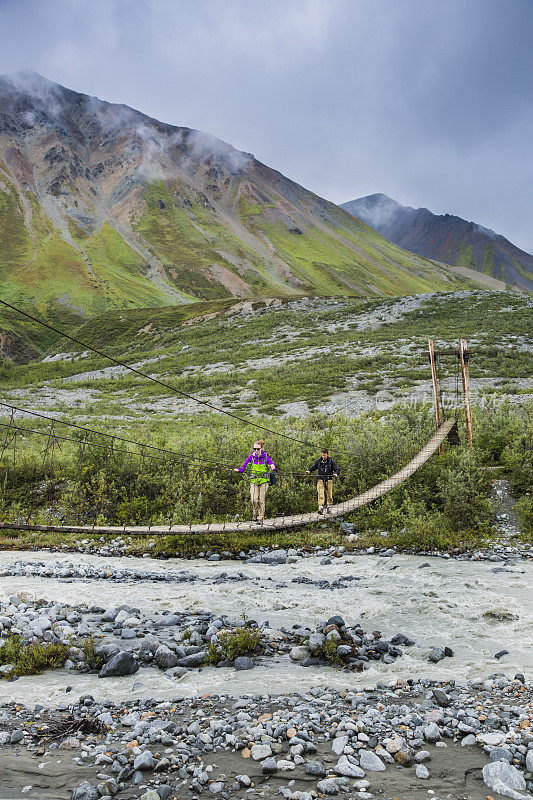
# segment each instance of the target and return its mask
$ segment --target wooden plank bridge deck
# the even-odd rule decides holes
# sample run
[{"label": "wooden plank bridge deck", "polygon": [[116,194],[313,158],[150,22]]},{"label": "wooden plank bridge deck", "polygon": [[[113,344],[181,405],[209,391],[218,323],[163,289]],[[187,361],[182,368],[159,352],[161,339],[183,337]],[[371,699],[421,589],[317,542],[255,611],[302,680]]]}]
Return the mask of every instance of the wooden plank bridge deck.
[{"label": "wooden plank bridge deck", "polygon": [[370,489],[355,497],[331,507],[331,512],[325,517],[315,512],[265,519],[263,525],[259,526],[249,521],[199,524],[189,524],[158,526],[81,526],[34,524],[21,522],[15,523],[0,522],[0,529],[7,529],[50,532],[63,532],[83,534],[120,535],[140,535],[205,534],[230,532],[271,531],[297,527],[311,523],[342,516],[371,502],[395,488],[403,482],[421,467],[440,446],[456,425],[456,420],[447,420],[441,424],[434,435],[412,460],[396,473]]}]

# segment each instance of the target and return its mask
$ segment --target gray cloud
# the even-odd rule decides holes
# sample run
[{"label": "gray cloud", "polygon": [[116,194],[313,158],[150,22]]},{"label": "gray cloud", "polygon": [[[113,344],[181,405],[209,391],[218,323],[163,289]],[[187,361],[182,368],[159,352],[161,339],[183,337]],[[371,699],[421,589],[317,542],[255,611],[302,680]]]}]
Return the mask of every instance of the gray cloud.
[{"label": "gray cloud", "polygon": [[531,82],[533,59],[530,36],[533,25],[533,3],[526,0],[324,0],[103,0],[0,0],[0,73],[31,68],[64,85],[110,101],[130,105],[162,121],[206,131],[261,159],[319,194],[338,202],[381,191],[406,205],[427,207],[437,213],[452,212],[503,234],[525,249],[533,252],[533,98]]}]

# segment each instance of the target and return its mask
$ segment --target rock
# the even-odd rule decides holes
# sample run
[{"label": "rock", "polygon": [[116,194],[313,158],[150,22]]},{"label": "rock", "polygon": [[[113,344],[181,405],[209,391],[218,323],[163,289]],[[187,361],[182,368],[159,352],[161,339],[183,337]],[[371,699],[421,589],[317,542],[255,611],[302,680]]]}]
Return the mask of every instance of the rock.
[{"label": "rock", "polygon": [[140,798],[140,800],[161,800],[159,793],[155,790],[153,789],[149,789],[149,790],[142,794]]},{"label": "rock", "polygon": [[138,770],[143,771],[153,770],[156,764],[153,754],[150,750],[145,750],[136,757],[134,761],[133,766],[134,770]]},{"label": "rock", "polygon": [[273,774],[277,772],[278,768],[277,763],[274,757],[268,757],[262,762],[261,767],[263,774]]},{"label": "rock", "polygon": [[174,667],[164,672],[170,677],[176,678],[180,678],[187,673],[187,669],[183,667]]},{"label": "rock", "polygon": [[489,733],[491,732],[481,734],[477,737],[480,742],[487,745],[496,747],[504,742],[506,738],[504,734],[500,733]]},{"label": "rock", "polygon": [[224,787],[224,783],[220,781],[216,782],[214,782],[209,785],[209,792],[212,794],[217,794],[223,791]]},{"label": "rock", "polygon": [[513,755],[510,751],[503,747],[496,747],[491,749],[489,753],[489,758],[493,761],[507,760],[510,764],[512,761]]},{"label": "rock", "polygon": [[434,647],[430,652],[428,656],[429,660],[433,662],[433,663],[437,663],[441,660],[445,658],[445,653],[443,649]]},{"label": "rock", "polygon": [[84,782],[74,789],[73,789],[71,798],[74,800],[98,800],[99,796],[99,792],[95,786],[86,781]]},{"label": "rock", "polygon": [[337,651],[337,655],[341,657],[344,657],[350,655],[352,651],[352,647],[351,646],[342,644],[338,646]]},{"label": "rock", "polygon": [[234,666],[235,670],[239,671],[250,670],[254,668],[254,664],[253,660],[249,657],[245,656],[239,656],[234,661]]},{"label": "rock", "polygon": [[363,770],[360,767],[349,762],[346,756],[341,756],[335,768],[335,772],[342,776],[353,778],[364,778],[365,774]]},{"label": "rock", "polygon": [[282,772],[286,772],[291,771],[295,769],[295,763],[291,761],[283,759],[277,760],[277,770]]},{"label": "rock", "polygon": [[199,652],[188,655],[178,659],[177,665],[181,667],[199,667],[203,665],[205,661],[205,651],[199,651]]},{"label": "rock", "polygon": [[342,522],[340,526],[343,533],[348,534],[346,535],[353,534],[355,530],[355,525],[351,523]]},{"label": "rock", "polygon": [[108,661],[120,652],[119,646],[109,643],[108,644],[104,644],[97,647],[96,650],[97,655],[103,658],[106,662]]},{"label": "rock", "polygon": [[134,674],[139,670],[139,664],[131,651],[121,651],[110,659],[101,669],[98,674],[99,679],[100,678],[115,676],[124,676]]},{"label": "rock", "polygon": [[292,661],[298,662],[303,660],[309,656],[309,651],[306,647],[302,646],[296,646],[291,649],[289,655]]},{"label": "rock", "polygon": [[324,765],[321,761],[315,760],[317,761],[307,761],[305,765],[305,774],[310,775],[316,777],[325,777],[327,773],[326,769]]},{"label": "rock", "polygon": [[309,638],[308,643],[309,650],[313,653],[318,649],[324,645],[326,639],[323,633],[317,632],[311,634]]},{"label": "rock", "polygon": [[405,767],[411,766],[413,762],[413,755],[412,751],[409,747],[403,744],[400,748],[394,755],[394,761],[399,764]]},{"label": "rock", "polygon": [[409,647],[415,645],[415,640],[413,640],[403,634],[399,633],[392,637],[391,642],[392,645],[401,645]]},{"label": "rock", "polygon": [[436,723],[431,722],[423,727],[423,736],[425,740],[431,743],[437,742],[441,737],[440,731]]},{"label": "rock", "polygon": [[331,795],[331,796],[339,794],[340,790],[335,781],[331,779],[321,780],[317,782],[317,787],[318,791],[326,795]]},{"label": "rock", "polygon": [[475,735],[471,734],[466,735],[461,741],[461,746],[471,746],[476,744],[477,742]]},{"label": "rock", "polygon": [[507,797],[514,799],[521,796],[517,793],[526,790],[526,782],[524,777],[518,769],[505,761],[499,761],[486,764],[483,768],[482,773],[485,784],[491,789]]},{"label": "rock", "polygon": [[400,750],[402,744],[400,740],[391,737],[383,740],[383,744],[386,751],[392,755],[393,755]]},{"label": "rock", "polygon": [[529,749],[526,755],[526,770],[531,773],[533,773],[533,750]]},{"label": "rock", "polygon": [[450,699],[446,693],[442,690],[435,687],[432,691],[433,696],[440,707],[448,707],[451,703]]},{"label": "rock", "polygon": [[431,756],[429,752],[425,750],[422,750],[417,753],[416,753],[414,757],[414,761],[418,764],[421,764],[427,762],[431,760]]},{"label": "rock", "polygon": [[270,551],[261,555],[261,560],[263,563],[276,565],[286,563],[287,557],[287,551],[283,549],[277,549],[279,550]]},{"label": "rock", "polygon": [[176,666],[178,662],[178,658],[174,652],[165,645],[160,645],[156,650],[154,654],[154,662],[162,669],[169,669]]},{"label": "rock", "polygon": [[343,735],[334,739],[332,745],[332,750],[335,755],[341,756],[345,748],[349,741],[349,737],[347,735]]},{"label": "rock", "polygon": [[257,761],[261,761],[271,756],[272,752],[270,745],[266,744],[254,744],[251,749],[251,755],[253,760]]},{"label": "rock", "polygon": [[505,649],[503,649],[494,655],[494,658],[498,660],[502,658],[504,656],[509,654],[509,651]]},{"label": "rock", "polygon": [[11,734],[10,739],[10,743],[12,744],[16,744],[20,743],[23,739],[24,735],[22,730],[14,730]]},{"label": "rock", "polygon": [[427,768],[422,764],[417,764],[415,771],[416,775],[419,779],[425,780],[429,778],[429,772]]},{"label": "rock", "polygon": [[382,760],[373,752],[369,750],[359,750],[360,767],[364,770],[373,771],[383,771],[387,768]]}]

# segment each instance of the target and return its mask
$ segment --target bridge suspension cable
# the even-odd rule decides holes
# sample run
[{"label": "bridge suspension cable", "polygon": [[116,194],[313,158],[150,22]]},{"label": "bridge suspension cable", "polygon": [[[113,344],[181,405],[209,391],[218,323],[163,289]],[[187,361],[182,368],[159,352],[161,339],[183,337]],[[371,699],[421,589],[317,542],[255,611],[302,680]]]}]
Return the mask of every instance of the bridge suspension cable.
[{"label": "bridge suspension cable", "polygon": [[0,304],[47,328],[55,333],[108,360],[134,373],[186,398],[217,412],[228,416],[254,428],[297,443],[310,449],[317,449],[314,444],[274,430],[229,411],[181,390],[171,384],[149,375],[102,351],[87,344],[81,340],[68,334],[16,307],[0,299]]}]

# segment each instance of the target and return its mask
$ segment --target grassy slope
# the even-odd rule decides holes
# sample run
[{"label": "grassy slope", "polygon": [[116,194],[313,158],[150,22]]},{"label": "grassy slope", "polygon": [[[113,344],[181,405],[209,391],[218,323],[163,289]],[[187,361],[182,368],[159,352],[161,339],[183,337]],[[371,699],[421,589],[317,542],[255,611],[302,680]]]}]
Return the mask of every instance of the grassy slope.
[{"label": "grassy slope", "polygon": [[[320,407],[324,400],[339,391],[354,388],[372,398],[378,390],[387,390],[398,398],[430,379],[424,354],[428,336],[437,336],[439,342],[452,343],[464,335],[478,353],[469,366],[473,383],[484,378],[479,391],[512,394],[529,392],[523,380],[533,375],[533,355],[522,347],[533,325],[533,312],[526,297],[511,293],[480,292],[457,295],[436,294],[397,317],[388,318],[398,302],[394,300],[354,300],[349,298],[283,301],[275,308],[267,308],[264,302],[256,300],[249,312],[226,314],[243,306],[230,299],[157,309],[133,309],[112,312],[85,323],[74,333],[82,340],[132,364],[154,359],[145,369],[184,390],[248,413],[255,409],[278,414],[281,403],[303,401],[312,409]],[[86,391],[93,407],[89,414],[123,414],[145,417],[147,412],[164,413],[156,404],[165,398],[172,400],[172,393],[137,376],[108,374],[104,377],[80,378],[68,384],[68,388]],[[57,408],[61,406],[62,379],[110,365],[104,358],[92,357],[77,361],[39,363],[3,371],[4,390],[24,386],[33,387],[35,401],[41,388],[56,393]],[[442,377],[455,377],[454,359],[443,359],[438,369]],[[379,320],[378,328],[358,328],[370,316]],[[72,349],[67,340],[56,342],[54,349],[63,352]],[[85,402],[78,408],[83,414]]]}]

